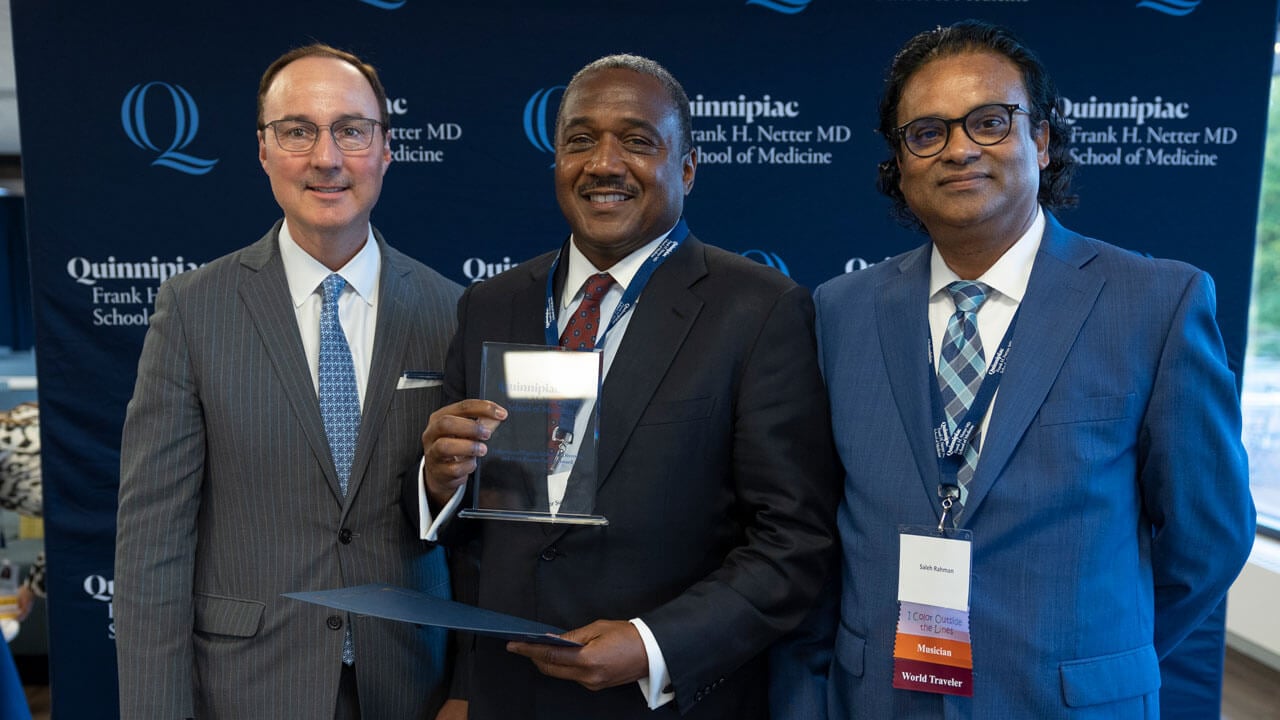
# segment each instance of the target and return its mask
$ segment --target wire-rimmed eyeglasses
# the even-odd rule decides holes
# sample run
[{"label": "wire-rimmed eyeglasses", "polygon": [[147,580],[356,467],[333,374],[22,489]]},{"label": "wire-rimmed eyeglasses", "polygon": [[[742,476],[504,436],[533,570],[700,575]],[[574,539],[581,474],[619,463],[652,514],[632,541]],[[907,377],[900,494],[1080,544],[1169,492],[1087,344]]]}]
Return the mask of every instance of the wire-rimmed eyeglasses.
[{"label": "wire-rimmed eyeglasses", "polygon": [[935,117],[924,117],[915,119],[893,130],[892,134],[899,139],[912,154],[921,158],[932,157],[942,152],[949,142],[951,126],[958,123],[962,126],[966,135],[975,143],[982,146],[994,145],[1006,139],[1011,131],[1014,112],[1030,113],[1018,104],[986,104],[973,109],[962,117],[950,119]]},{"label": "wire-rimmed eyeglasses", "polygon": [[351,152],[364,150],[370,147],[373,141],[375,127],[383,124],[376,120],[365,118],[349,118],[327,125],[318,125],[310,121],[294,119],[284,119],[272,121],[264,126],[272,130],[280,147],[289,152],[309,152],[317,143],[320,129],[327,127],[335,143],[342,151]]}]

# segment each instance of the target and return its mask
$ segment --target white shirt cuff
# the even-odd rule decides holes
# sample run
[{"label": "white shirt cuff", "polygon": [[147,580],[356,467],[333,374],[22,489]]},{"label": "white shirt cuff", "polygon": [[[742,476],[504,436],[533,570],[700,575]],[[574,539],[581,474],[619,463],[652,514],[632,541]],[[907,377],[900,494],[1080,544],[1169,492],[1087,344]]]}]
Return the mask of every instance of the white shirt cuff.
[{"label": "white shirt cuff", "polygon": [[663,692],[669,683],[669,673],[662,653],[652,632],[642,620],[637,618],[629,620],[631,624],[636,627],[643,641],[648,658],[649,674],[648,678],[638,680],[639,687],[646,699],[649,709],[657,709],[674,699],[674,692]]},{"label": "white shirt cuff", "polygon": [[461,485],[446,505],[442,509],[439,516],[433,519],[429,505],[429,501],[424,482],[425,472],[425,456],[420,462],[418,474],[418,491],[420,526],[420,539],[432,542],[437,542],[440,527],[452,517],[460,503],[465,490],[465,484]]}]

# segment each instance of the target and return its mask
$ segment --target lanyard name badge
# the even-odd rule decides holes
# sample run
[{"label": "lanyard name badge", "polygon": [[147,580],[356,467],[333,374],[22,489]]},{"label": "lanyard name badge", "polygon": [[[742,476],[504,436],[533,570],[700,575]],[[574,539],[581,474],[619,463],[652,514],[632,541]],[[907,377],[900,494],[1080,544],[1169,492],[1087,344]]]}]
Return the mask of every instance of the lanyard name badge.
[{"label": "lanyard name badge", "polygon": [[[604,345],[605,337],[623,316],[633,308],[639,296],[655,271],[679,246],[690,233],[683,216],[664,240],[658,244],[635,274],[624,292],[607,325],[598,336],[595,344],[597,348]],[[546,307],[544,319],[544,332],[547,346],[559,346],[559,333],[557,329],[557,304],[554,291],[554,281],[560,258],[558,254],[549,271],[546,288]]]},{"label": "lanyard name badge", "polygon": [[971,570],[971,543],[968,530],[954,530],[942,535],[929,528],[902,528],[900,532],[899,587],[898,591],[899,611],[894,647],[893,687],[898,689],[972,697],[973,667],[969,628],[969,597]]},{"label": "lanyard name badge", "polygon": [[[937,528],[900,526],[899,587],[898,591],[899,615],[895,637],[893,688],[966,697],[973,696],[973,663],[969,621],[972,568],[972,532],[946,525],[947,516],[959,494],[957,476],[965,452],[989,406],[1005,370],[1017,316],[1016,312],[970,408],[953,430],[948,423],[936,380],[930,383],[934,415],[935,446],[941,478],[938,494],[942,500],[942,511]],[[933,350],[930,342],[930,368],[933,369]]]},{"label": "lanyard name badge", "polygon": [[[979,389],[964,416],[958,420],[954,429],[947,419],[939,387],[936,381],[929,383],[934,424],[933,432],[940,479],[939,496],[942,500],[943,511],[938,527],[939,532],[943,532],[948,512],[959,495],[958,472],[964,461],[964,453],[976,436],[978,426],[989,409],[1006,369],[1019,312],[1015,312],[1000,343],[999,348],[989,364]],[[932,342],[930,338],[929,366],[932,373],[934,365]]]},{"label": "lanyard name badge", "polygon": [[[635,306],[639,296],[656,270],[680,245],[690,233],[683,216],[663,241],[659,243],[636,272],[624,292],[607,325],[598,335],[593,350],[602,347],[608,334],[623,316]],[[559,418],[551,430],[551,441],[557,448],[548,463],[548,474],[558,486],[567,482],[568,471],[556,472],[562,461],[573,465],[566,457],[569,447],[574,441],[573,426],[581,403],[564,403],[556,412]],[[546,289],[546,309],[544,319],[544,332],[547,346],[559,347],[559,336],[557,318],[557,304],[554,291],[554,281],[561,255],[558,254],[549,270]],[[560,422],[568,423],[568,427],[561,427]]]}]

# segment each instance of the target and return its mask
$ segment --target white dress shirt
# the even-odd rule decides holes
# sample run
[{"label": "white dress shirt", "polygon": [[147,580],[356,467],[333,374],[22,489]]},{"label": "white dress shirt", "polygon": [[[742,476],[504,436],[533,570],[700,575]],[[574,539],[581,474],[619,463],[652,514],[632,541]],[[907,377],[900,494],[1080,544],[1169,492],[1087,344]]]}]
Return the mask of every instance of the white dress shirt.
[{"label": "white dress shirt", "polygon": [[[609,324],[620,301],[636,274],[658,245],[665,239],[664,235],[631,253],[607,270],[615,282],[601,299],[599,320],[595,348],[602,353],[602,378],[607,375],[632,315],[630,311],[624,314],[610,330]],[[585,285],[589,278],[602,271],[596,268],[571,241],[569,248],[566,276],[557,314],[557,337],[563,334],[573,313],[584,297]],[[565,493],[567,481],[583,440],[593,434],[589,428],[595,403],[593,398],[580,403],[574,422],[572,441],[562,460],[548,477],[549,511],[555,514]]]},{"label": "white dress shirt", "polygon": [[[381,256],[370,227],[364,246],[348,263],[337,271],[347,283],[340,296],[338,305],[339,319],[351,351],[360,403],[363,408],[373,349],[377,315],[377,302]],[[279,231],[279,248],[304,350],[317,396],[319,391],[320,316],[323,299],[322,282],[332,271],[301,248],[292,238],[286,220]]]},{"label": "white dress shirt", "polygon": [[[1035,220],[1025,233],[985,272],[977,280],[989,286],[992,291],[976,313],[977,328],[985,359],[988,366],[1007,330],[1026,291],[1035,257],[1041,242],[1045,225],[1045,219],[1042,209],[1038,209]],[[934,245],[931,257],[929,319],[935,370],[949,318],[955,313],[955,303],[945,289],[948,284],[961,279],[945,262]],[[978,438],[984,435],[998,396],[998,391],[978,428]]]}]

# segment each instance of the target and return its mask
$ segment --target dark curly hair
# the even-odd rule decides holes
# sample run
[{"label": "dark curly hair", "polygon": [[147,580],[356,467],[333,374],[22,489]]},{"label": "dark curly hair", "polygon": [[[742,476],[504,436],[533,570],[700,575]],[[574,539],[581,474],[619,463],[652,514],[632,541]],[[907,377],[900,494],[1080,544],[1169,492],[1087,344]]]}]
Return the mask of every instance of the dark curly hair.
[{"label": "dark curly hair", "polygon": [[897,158],[902,149],[896,132],[898,107],[905,84],[920,68],[932,60],[973,52],[990,52],[1004,56],[1019,68],[1028,95],[1030,120],[1035,125],[1047,120],[1049,124],[1048,166],[1041,171],[1038,199],[1041,204],[1052,209],[1075,206],[1079,197],[1069,192],[1076,163],[1068,153],[1069,135],[1065,122],[1056,109],[1058,98],[1057,89],[1038,57],[1006,28],[976,20],[965,20],[946,27],[940,27],[914,35],[896,54],[889,69],[879,107],[879,132],[885,139],[891,156],[879,164],[877,188],[894,202],[892,212],[898,221],[909,228],[924,231],[923,225],[910,209],[899,186],[901,178]]}]

